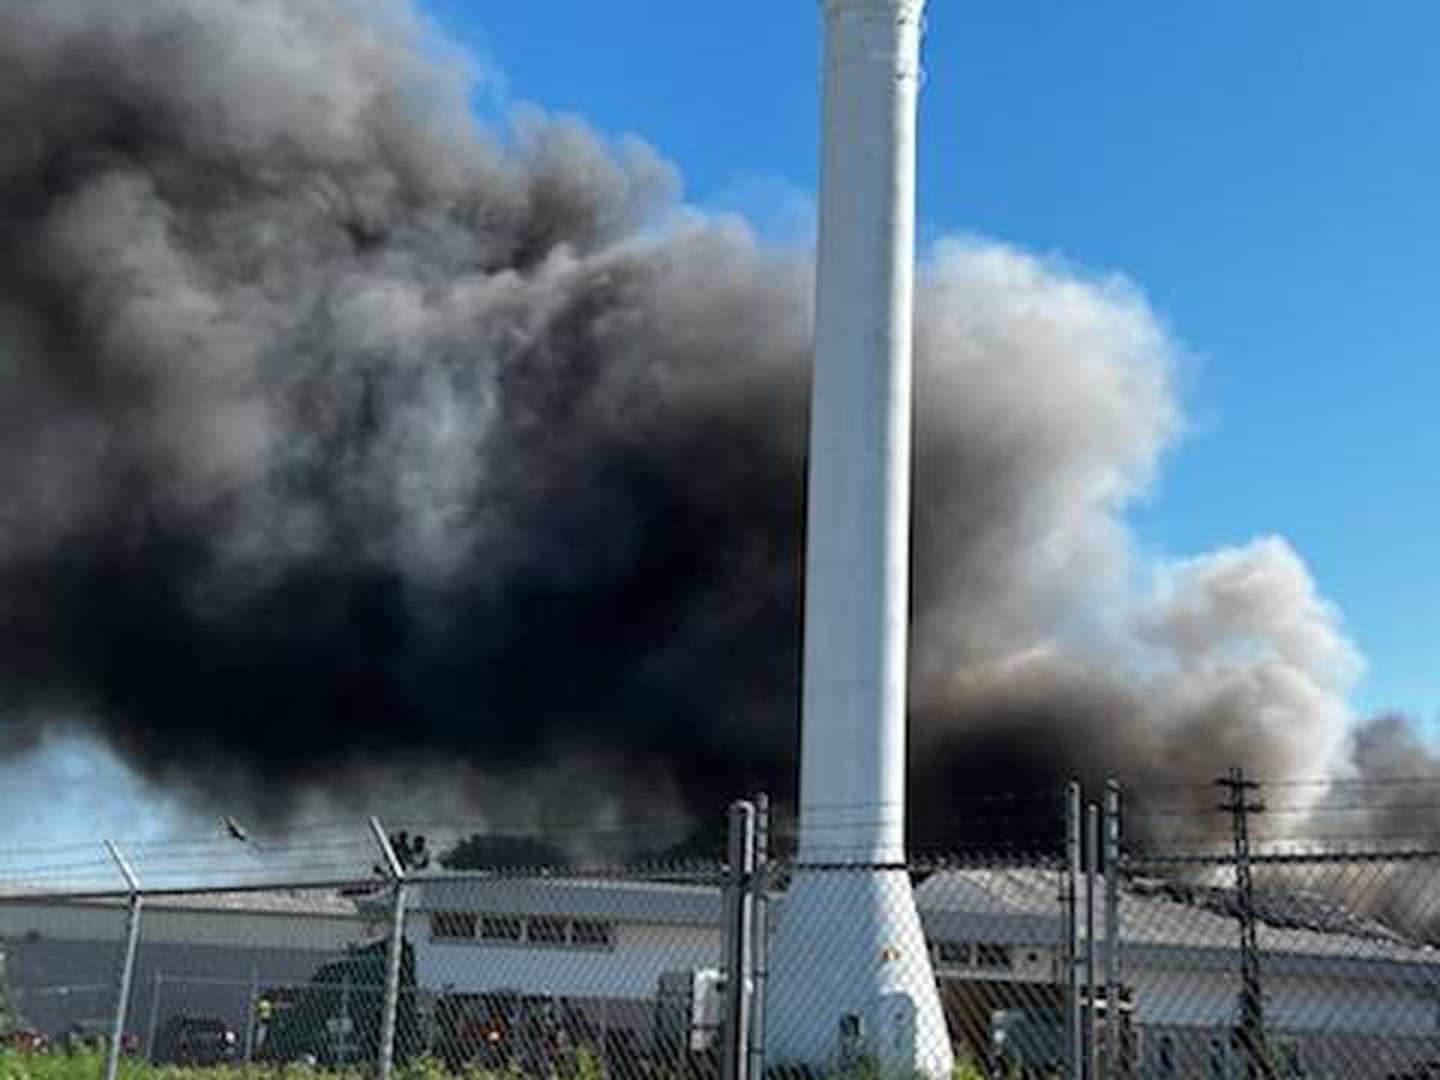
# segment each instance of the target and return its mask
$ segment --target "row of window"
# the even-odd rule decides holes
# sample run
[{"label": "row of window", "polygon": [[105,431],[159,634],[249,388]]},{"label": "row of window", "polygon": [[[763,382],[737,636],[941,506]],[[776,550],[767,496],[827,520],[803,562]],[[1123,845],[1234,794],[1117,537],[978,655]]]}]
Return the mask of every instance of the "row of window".
[{"label": "row of window", "polygon": [[455,942],[524,943],[544,947],[562,947],[586,949],[612,949],[614,944],[614,923],[599,919],[556,916],[532,916],[451,911],[437,911],[430,914],[432,941]]},{"label": "row of window", "polygon": [[938,965],[989,970],[1009,970],[1013,968],[1014,961],[1011,948],[1007,945],[983,942],[941,940],[931,943],[932,960]]}]

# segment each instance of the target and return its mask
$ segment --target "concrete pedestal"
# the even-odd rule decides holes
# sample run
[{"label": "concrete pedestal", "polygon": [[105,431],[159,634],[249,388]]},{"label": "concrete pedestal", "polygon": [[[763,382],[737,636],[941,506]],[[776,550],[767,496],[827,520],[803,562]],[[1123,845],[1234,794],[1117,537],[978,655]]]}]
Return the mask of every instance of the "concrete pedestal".
[{"label": "concrete pedestal", "polygon": [[777,933],[770,949],[766,1022],[767,1066],[804,1065],[830,1072],[842,1072],[865,1063],[878,1068],[882,1076],[910,1076],[917,1072],[936,1079],[951,1076],[953,1055],[907,872],[899,869],[844,868],[799,870],[787,892]]}]

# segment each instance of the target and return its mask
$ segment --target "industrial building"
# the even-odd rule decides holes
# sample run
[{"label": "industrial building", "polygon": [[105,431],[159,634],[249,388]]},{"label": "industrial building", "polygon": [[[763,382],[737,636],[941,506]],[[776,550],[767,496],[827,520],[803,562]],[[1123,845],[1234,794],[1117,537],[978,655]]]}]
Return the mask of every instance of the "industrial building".
[{"label": "industrial building", "polygon": [[[1440,950],[1406,938],[1318,898],[1296,895],[1289,914],[1258,925],[1268,1039],[1278,1076],[1388,1077],[1406,1073],[1416,1062],[1440,1059]],[[1167,881],[1135,879],[1119,890],[1121,980],[1130,1012],[1138,1076],[1160,1080],[1183,1077],[1216,1078],[1245,1075],[1232,1038],[1240,988],[1237,921],[1204,901],[1206,893]],[[979,985],[1003,983],[1062,986],[1066,959],[1064,901],[1054,872],[1010,868],[946,872],[932,876],[915,890],[953,1029],[966,1025],[955,1006]],[[1104,950],[1103,925],[1097,925],[1097,950]],[[967,965],[948,963],[951,948]]]},{"label": "industrial building", "polygon": [[[426,884],[412,898],[409,937],[416,950],[418,982],[434,991],[480,995],[510,991],[572,999],[616,1026],[646,1025],[663,975],[680,970],[717,967],[721,953],[719,890],[698,885],[502,878]],[[1353,916],[1316,917],[1312,904],[1292,925],[1260,925],[1269,1034],[1286,1075],[1391,1076],[1427,1059],[1440,1059],[1440,952]],[[992,1052],[993,1014],[999,1009],[1047,1009],[1060,1003],[1066,974],[1066,916],[1059,873],[1046,868],[956,869],[928,876],[914,891],[956,1053],[982,1061]],[[1231,1041],[1239,989],[1236,921],[1169,883],[1133,881],[1119,891],[1122,975],[1136,1075],[1151,1078],[1235,1076],[1244,1072]],[[783,921],[785,899],[780,895],[771,909]]]},{"label": "industrial building", "polygon": [[[330,890],[278,890],[151,898],[145,906],[127,1031],[140,1050],[149,1053],[164,1022],[179,1015],[222,1018],[242,1041],[250,1032],[257,999],[270,988],[305,984],[324,963],[343,954],[348,946],[374,938],[377,927],[356,899]],[[11,895],[0,901],[0,941],[11,1008],[24,1024],[53,1038],[77,1031],[90,1036],[110,1030],[126,923],[126,905],[120,900]]]},{"label": "industrial building", "polygon": [[[714,885],[674,881],[459,875],[426,879],[408,890],[407,938],[414,951],[415,979],[433,1028],[438,1003],[510,995],[552,1001],[583,1022],[586,1037],[620,1050],[653,1044],[664,998],[681,979],[720,968],[722,895]],[[1313,903],[1297,905],[1297,918],[1259,925],[1268,1034],[1287,1076],[1386,1077],[1440,1056],[1440,950],[1405,939],[1374,922]],[[244,1033],[256,996],[273,987],[304,982],[348,947],[382,937],[385,905],[376,898],[306,891],[230,894],[155,900],[147,905],[130,1027],[141,1044],[153,1043],[155,1027],[174,1015],[219,1016]],[[1061,875],[1048,867],[950,869],[924,877],[914,891],[954,1050],[977,1060],[990,1055],[997,1010],[1058,1008],[1065,986],[1067,925]],[[1156,1079],[1243,1075],[1231,1038],[1239,988],[1236,920],[1171,882],[1133,880],[1119,891],[1122,975],[1137,1076]],[[117,902],[36,898],[0,903],[0,927],[13,1001],[28,1022],[51,1035],[108,1019],[125,913]],[[698,1010],[687,1023],[718,1023],[717,997],[685,1003]],[[771,905],[777,923],[786,916],[783,893]],[[703,998],[707,984],[691,980],[692,994]]]}]

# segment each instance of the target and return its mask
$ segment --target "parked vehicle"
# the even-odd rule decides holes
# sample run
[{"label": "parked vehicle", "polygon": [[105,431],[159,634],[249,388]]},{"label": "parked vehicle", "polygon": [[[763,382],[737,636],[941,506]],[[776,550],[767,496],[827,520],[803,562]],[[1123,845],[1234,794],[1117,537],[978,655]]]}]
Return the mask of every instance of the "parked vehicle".
[{"label": "parked vehicle", "polygon": [[154,1056],[157,1063],[193,1066],[214,1066],[234,1062],[238,1055],[238,1035],[221,1019],[209,1017],[175,1016],[165,1023],[157,1037]]},{"label": "parked vehicle", "polygon": [[[313,1061],[327,1068],[375,1061],[378,1056],[386,965],[386,941],[350,947],[344,956],[322,965],[304,987],[267,991],[261,999],[271,1007],[257,1036],[256,1060],[279,1063]],[[395,1058],[405,1061],[423,1049],[416,991],[413,947],[407,941],[402,949],[397,1004]]]}]

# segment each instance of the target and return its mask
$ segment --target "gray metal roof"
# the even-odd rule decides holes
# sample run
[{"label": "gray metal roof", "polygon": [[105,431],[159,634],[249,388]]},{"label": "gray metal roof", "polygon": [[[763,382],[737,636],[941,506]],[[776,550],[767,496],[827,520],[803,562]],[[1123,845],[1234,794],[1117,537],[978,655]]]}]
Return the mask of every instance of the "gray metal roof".
[{"label": "gray metal roof", "polygon": [[617,879],[458,876],[454,878],[427,879],[411,887],[406,906],[417,911],[469,911],[500,914],[555,915],[653,924],[715,926],[720,922],[722,900],[717,886]]},{"label": "gray metal roof", "polygon": [[[950,870],[934,874],[917,887],[916,897],[928,935],[935,938],[1035,943],[1061,942],[1064,922],[1060,874],[1028,868]],[[1225,957],[1237,952],[1237,920],[1199,892],[1148,881],[1127,882],[1119,894],[1119,922],[1126,955],[1155,949]],[[1261,922],[1257,930],[1260,947],[1269,958],[1348,960],[1366,963],[1440,964],[1440,950],[1392,932],[1382,933],[1377,922],[1352,915],[1348,921],[1335,915],[1335,930]],[[1314,913],[1314,898],[1303,898],[1295,910]],[[1097,938],[1104,936],[1103,919],[1097,917]],[[1273,914],[1278,899],[1272,894],[1268,899]],[[1096,884],[1103,898],[1104,878]]]},{"label": "gray metal roof", "polygon": [[[406,906],[415,913],[440,910],[598,918],[621,922],[716,927],[722,916],[722,895],[716,885],[633,879],[460,874],[427,877],[410,885]],[[916,887],[916,902],[929,938],[1060,946],[1064,930],[1061,874],[1031,866],[944,870],[931,875]],[[1406,966],[1440,974],[1440,949],[1408,939],[1379,923],[1302,893],[1285,905],[1273,893],[1266,898],[1268,918],[1257,930],[1268,964],[1300,968],[1312,963]],[[1120,891],[1119,918],[1127,957],[1163,954],[1175,961],[1211,966],[1232,964],[1237,948],[1237,923],[1221,891],[1181,886],[1165,880],[1129,880]],[[147,901],[148,909],[358,919],[382,917],[389,897],[385,890],[348,896],[334,889],[277,889],[261,891],[228,891],[156,897]],[[123,902],[118,899],[65,899],[19,889],[0,901],[112,908]],[[783,913],[783,896],[776,896],[772,911]],[[1097,931],[1103,936],[1103,920],[1097,918]]]},{"label": "gray metal roof", "polygon": [[181,910],[219,911],[259,914],[361,918],[361,897],[344,895],[334,890],[284,890],[261,892],[227,892],[165,897],[146,903],[149,908]]},{"label": "gray metal roof", "polygon": [[[276,915],[299,917],[361,918],[367,897],[345,895],[333,889],[276,889],[261,891],[223,891],[146,897],[146,911],[156,912],[173,911]],[[126,901],[119,897],[69,897],[21,887],[0,895],[0,903],[55,906],[61,908],[92,908],[111,909],[124,907]]]}]

